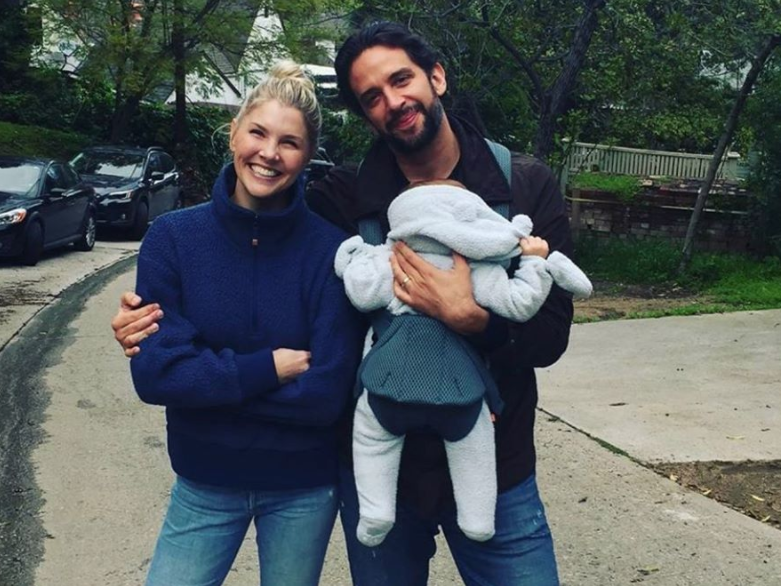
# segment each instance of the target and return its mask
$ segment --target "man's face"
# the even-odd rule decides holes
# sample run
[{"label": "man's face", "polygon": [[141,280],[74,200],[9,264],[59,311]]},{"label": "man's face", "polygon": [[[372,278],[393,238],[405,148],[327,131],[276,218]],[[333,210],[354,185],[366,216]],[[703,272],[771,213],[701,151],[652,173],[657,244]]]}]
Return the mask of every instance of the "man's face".
[{"label": "man's face", "polygon": [[350,70],[350,84],[369,122],[394,150],[403,153],[415,153],[430,144],[439,130],[444,112],[440,99],[447,87],[443,68],[437,63],[430,76],[412,61],[403,49],[380,46],[375,46],[363,51],[353,63]]}]

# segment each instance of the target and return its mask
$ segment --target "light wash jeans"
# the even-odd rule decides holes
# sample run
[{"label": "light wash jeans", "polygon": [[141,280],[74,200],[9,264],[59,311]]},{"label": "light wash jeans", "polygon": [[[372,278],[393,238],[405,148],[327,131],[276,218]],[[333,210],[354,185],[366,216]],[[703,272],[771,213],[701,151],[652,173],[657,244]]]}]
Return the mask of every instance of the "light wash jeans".
[{"label": "light wash jeans", "polygon": [[356,536],[358,517],[358,502],[351,470],[343,465],[340,474],[340,515],[343,525],[354,586],[427,586],[430,562],[436,551],[435,536],[441,527],[461,577],[466,586],[558,586],[559,582],[552,538],[534,476],[499,494],[496,511],[496,533],[489,541],[479,542],[467,538],[457,525],[455,508],[443,514],[437,519],[423,519],[398,502],[396,514],[396,523],[384,541],[378,547],[366,547],[359,542]]},{"label": "light wash jeans", "polygon": [[237,554],[251,521],[255,522],[260,569],[260,580],[264,586],[317,586],[337,511],[336,487],[330,486],[299,490],[255,491],[208,486],[178,477],[173,487],[169,507],[156,547],[147,578],[146,586],[218,586],[222,584]]}]

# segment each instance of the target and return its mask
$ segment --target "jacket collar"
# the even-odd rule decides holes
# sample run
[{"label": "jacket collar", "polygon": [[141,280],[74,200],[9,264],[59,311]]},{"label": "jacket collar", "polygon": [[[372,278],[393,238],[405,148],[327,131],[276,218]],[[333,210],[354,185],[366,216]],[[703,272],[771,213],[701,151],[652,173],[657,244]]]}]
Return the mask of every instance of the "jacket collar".
[{"label": "jacket collar", "polygon": [[[448,114],[448,119],[459,143],[461,156],[454,172],[454,178],[459,180],[470,190],[477,193],[489,204],[511,201],[511,191],[495,158],[479,132],[465,121]],[[397,163],[394,154],[383,140],[379,139],[374,143],[360,166],[357,179],[357,195],[351,220],[356,220],[364,216],[378,214],[383,216],[389,204],[408,183]]]},{"label": "jacket collar", "polygon": [[222,169],[213,187],[212,194],[212,203],[214,212],[231,240],[241,247],[251,247],[254,239],[259,246],[274,247],[286,239],[301,222],[308,210],[304,201],[305,173],[301,174],[290,188],[293,195],[288,206],[279,211],[255,213],[236,204],[232,199],[237,180],[234,166],[231,162]]}]

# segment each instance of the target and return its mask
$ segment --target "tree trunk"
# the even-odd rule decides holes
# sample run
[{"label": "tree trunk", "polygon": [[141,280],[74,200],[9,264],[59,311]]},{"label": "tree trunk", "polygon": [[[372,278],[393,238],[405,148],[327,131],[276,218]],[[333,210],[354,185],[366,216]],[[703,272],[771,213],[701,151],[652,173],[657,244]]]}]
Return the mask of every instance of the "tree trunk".
[{"label": "tree trunk", "polygon": [[130,122],[137,110],[141,100],[141,96],[137,95],[128,96],[116,109],[113,116],[110,140],[113,143],[122,143],[125,139],[128,133]]},{"label": "tree trunk", "polygon": [[563,67],[554,84],[545,94],[540,105],[540,116],[534,142],[534,156],[545,161],[553,151],[555,129],[559,117],[567,111],[567,98],[571,95],[579,74],[583,67],[590,44],[598,24],[598,11],[605,6],[606,0],[587,0],[584,4],[584,12],[577,25],[577,29]]},{"label": "tree trunk", "polygon": [[700,218],[720,165],[728,145],[732,139],[740,116],[744,108],[746,101],[754,86],[765,64],[772,53],[781,43],[781,36],[773,35],[766,40],[757,56],[753,59],[751,67],[741,87],[737,98],[731,109],[707,172],[703,183],[699,190],[695,204],[686,233],[681,261],[678,269],[678,273],[683,273],[689,265],[692,256],[695,237]]},{"label": "tree trunk", "polygon": [[186,112],[186,74],[185,59],[186,55],[183,25],[183,0],[174,0],[173,6],[174,12],[171,43],[174,62],[175,112],[174,121],[174,141],[177,154],[181,154],[187,143],[188,134]]}]

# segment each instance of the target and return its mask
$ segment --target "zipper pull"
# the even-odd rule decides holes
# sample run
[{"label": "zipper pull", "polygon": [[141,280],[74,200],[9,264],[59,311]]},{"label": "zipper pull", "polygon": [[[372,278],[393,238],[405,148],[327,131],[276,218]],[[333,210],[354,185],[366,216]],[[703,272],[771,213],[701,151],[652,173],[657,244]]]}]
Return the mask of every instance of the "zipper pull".
[{"label": "zipper pull", "polygon": [[259,240],[257,236],[258,228],[258,224],[257,215],[253,223],[253,236],[251,240],[251,243],[252,247],[257,247],[259,243]]}]

